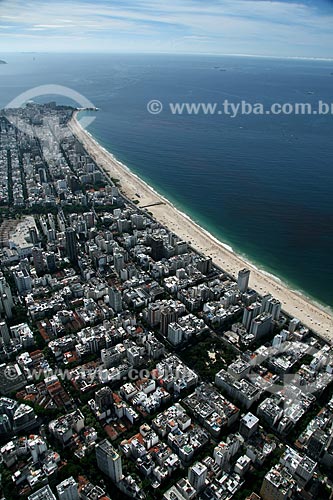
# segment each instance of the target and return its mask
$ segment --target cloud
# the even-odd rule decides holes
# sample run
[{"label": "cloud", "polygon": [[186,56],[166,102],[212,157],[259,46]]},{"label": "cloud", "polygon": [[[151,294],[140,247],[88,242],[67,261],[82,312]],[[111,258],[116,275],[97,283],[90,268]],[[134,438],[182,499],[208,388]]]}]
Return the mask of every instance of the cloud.
[{"label": "cloud", "polygon": [[[333,12],[332,3],[321,0],[170,0],[166,3],[149,0],[101,0],[79,0],[51,2],[44,0],[25,1],[21,0],[3,0],[0,4],[0,30],[6,30],[8,39],[27,36],[33,32],[43,41],[43,46],[49,50],[57,50],[57,46],[54,42],[54,36],[73,38],[72,50],[80,50],[80,46],[74,43],[78,37],[86,41],[85,46],[92,51],[101,49],[100,39],[106,41],[112,38],[112,49],[121,50],[171,50],[197,52],[204,50],[219,53],[227,51],[255,52],[260,53],[269,51],[274,55],[297,55],[322,56],[333,55],[329,48],[332,44],[331,28],[333,20]],[[108,45],[104,43],[103,48],[107,51]]]}]

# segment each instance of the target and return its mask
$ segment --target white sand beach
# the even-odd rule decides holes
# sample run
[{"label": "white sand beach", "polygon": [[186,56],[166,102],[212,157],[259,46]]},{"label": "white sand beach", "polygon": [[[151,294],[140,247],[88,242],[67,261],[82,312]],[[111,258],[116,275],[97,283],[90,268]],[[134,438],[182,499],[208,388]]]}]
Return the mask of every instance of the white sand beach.
[{"label": "white sand beach", "polygon": [[203,229],[154,190],[150,186],[117,160],[113,155],[100,146],[94,138],[82,128],[77,120],[77,112],[75,112],[69,126],[72,131],[98,165],[114,178],[119,179],[121,191],[130,199],[140,201],[139,206],[149,205],[154,203],[163,202],[163,204],[147,208],[154,217],[184,240],[190,242],[194,248],[211,257],[216,264],[232,275],[236,276],[239,270],[245,267],[251,269],[250,286],[261,294],[270,293],[281,301],[283,309],[329,341],[333,340],[333,316],[328,312],[312,302],[301,294],[290,289],[279,280],[257,268],[234,253],[225,245]]}]

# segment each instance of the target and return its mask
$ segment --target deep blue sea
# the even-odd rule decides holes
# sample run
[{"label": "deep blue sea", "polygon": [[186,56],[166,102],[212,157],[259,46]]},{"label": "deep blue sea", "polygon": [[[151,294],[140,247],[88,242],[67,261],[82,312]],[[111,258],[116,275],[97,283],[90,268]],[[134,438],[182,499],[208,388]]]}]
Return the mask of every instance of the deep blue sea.
[{"label": "deep blue sea", "polygon": [[[106,148],[201,225],[258,266],[281,278],[292,286],[325,305],[333,306],[333,116],[239,116],[233,119],[224,115],[173,116],[167,109],[156,117],[147,113],[146,104],[152,99],[159,99],[166,108],[168,102],[223,102],[226,98],[235,103],[245,100],[269,105],[275,102],[333,102],[333,62],[235,57],[197,56],[0,54],[9,64],[0,66],[0,108],[21,93],[39,85],[50,84],[64,85],[81,93],[100,109],[89,130]],[[70,102],[61,96],[44,96],[36,101],[57,100],[62,103]]]}]

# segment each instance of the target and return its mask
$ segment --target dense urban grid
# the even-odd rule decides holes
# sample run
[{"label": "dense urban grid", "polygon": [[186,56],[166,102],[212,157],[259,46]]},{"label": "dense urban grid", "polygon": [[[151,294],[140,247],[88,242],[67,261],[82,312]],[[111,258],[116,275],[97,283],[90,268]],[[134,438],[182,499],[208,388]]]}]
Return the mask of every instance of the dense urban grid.
[{"label": "dense urban grid", "polygon": [[148,207],[140,207],[140,192],[133,201],[123,197],[118,182],[99,168],[66,126],[74,110],[68,106],[29,104],[19,109],[3,111],[0,121],[0,264],[0,385],[1,493],[3,499],[26,498],[33,500],[100,500],[125,498],[178,500],[251,499],[276,500],[329,498],[332,491],[333,439],[332,348],[327,342],[282,310],[280,302],[270,295],[261,296],[250,287],[250,271],[241,269],[236,280],[191,247],[191,242],[183,241],[152,217]]}]

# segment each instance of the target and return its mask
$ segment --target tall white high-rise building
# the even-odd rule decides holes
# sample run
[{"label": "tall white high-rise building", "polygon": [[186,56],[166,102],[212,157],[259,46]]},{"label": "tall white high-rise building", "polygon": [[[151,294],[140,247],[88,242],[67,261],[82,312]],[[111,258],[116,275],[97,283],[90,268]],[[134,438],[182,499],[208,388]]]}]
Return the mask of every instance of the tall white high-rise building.
[{"label": "tall white high-rise building", "polygon": [[246,329],[249,330],[252,320],[260,314],[261,309],[261,305],[259,302],[255,302],[250,305],[244,309],[242,322]]},{"label": "tall white high-rise building", "polygon": [[282,344],[283,340],[282,335],[278,334],[274,336],[272,344],[272,347],[280,348]]},{"label": "tall white high-rise building", "polygon": [[32,279],[27,269],[25,268],[22,269],[14,272],[15,283],[20,294],[23,293],[32,289]]},{"label": "tall white high-rise building", "polygon": [[188,475],[188,477],[189,481],[196,491],[199,491],[204,487],[207,475],[208,470],[207,467],[200,462],[196,462],[193,466],[189,468]]},{"label": "tall white high-rise building", "polygon": [[176,346],[182,342],[183,335],[183,331],[181,327],[178,323],[174,322],[168,325],[168,334],[167,338],[172,344]]},{"label": "tall white high-rise building", "polygon": [[281,302],[276,299],[269,294],[268,294],[263,297],[262,301],[262,305],[261,312],[266,312],[272,315],[272,319],[274,320],[278,320],[281,312]]},{"label": "tall white high-rise building", "polygon": [[300,321],[296,318],[294,318],[290,321],[289,326],[289,328],[288,329],[290,333],[294,333],[299,326],[300,325]]},{"label": "tall white high-rise building", "polygon": [[78,486],[76,482],[73,477],[71,477],[59,483],[56,487],[59,500],[79,500]]},{"label": "tall white high-rise building", "polygon": [[240,270],[238,274],[238,279],[237,281],[239,289],[242,293],[245,293],[248,289],[250,274],[250,270],[249,270],[245,268],[241,270]]},{"label": "tall white high-rise building", "polygon": [[122,305],[122,295],[121,291],[113,287],[109,287],[109,304],[116,313],[121,312],[123,308]]},{"label": "tall white high-rise building", "polygon": [[125,258],[123,254],[118,252],[114,254],[114,266],[117,273],[119,273],[121,269],[123,269],[125,266]]},{"label": "tall white high-rise building", "polygon": [[259,339],[270,332],[271,331],[272,323],[272,317],[269,313],[263,313],[252,320],[250,328],[250,333],[254,335],[256,340]]},{"label": "tall white high-rise building", "polygon": [[120,456],[117,451],[107,439],[105,439],[95,446],[97,464],[100,470],[103,472],[115,482],[119,482],[122,478],[122,461]]}]

